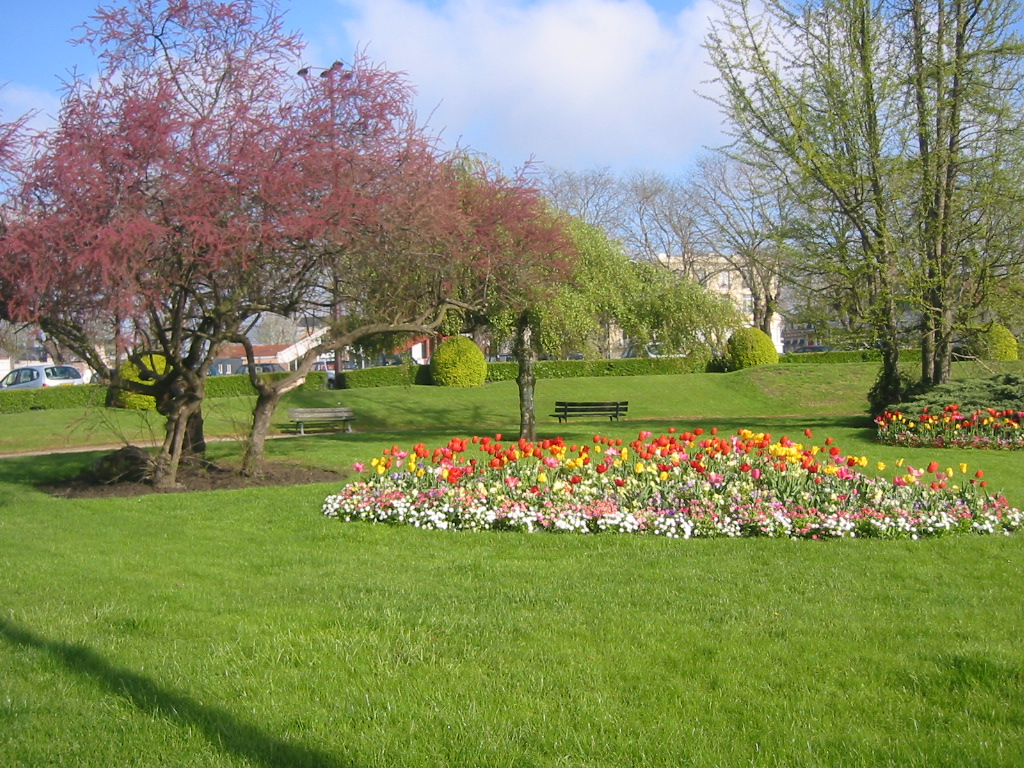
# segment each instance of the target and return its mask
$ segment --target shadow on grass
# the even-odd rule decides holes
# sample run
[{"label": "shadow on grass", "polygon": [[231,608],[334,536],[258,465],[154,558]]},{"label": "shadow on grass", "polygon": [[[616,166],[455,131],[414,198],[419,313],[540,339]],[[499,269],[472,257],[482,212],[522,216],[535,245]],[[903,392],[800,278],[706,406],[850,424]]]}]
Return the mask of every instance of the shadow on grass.
[{"label": "shadow on grass", "polygon": [[88,467],[103,453],[109,453],[109,450],[77,453],[55,453],[43,455],[8,457],[0,460],[0,482],[29,486],[33,486],[43,483],[53,483],[65,481],[77,476]]},{"label": "shadow on grass", "polygon": [[96,652],[84,646],[48,640],[9,622],[1,622],[0,635],[11,644],[44,652],[71,672],[95,683],[108,694],[119,696],[147,715],[158,716],[178,725],[194,729],[205,736],[211,744],[254,765],[271,768],[351,768],[354,764],[322,751],[281,740],[239,720],[224,709],[204,705],[189,697],[163,687],[146,677],[132,671],[111,665]]}]

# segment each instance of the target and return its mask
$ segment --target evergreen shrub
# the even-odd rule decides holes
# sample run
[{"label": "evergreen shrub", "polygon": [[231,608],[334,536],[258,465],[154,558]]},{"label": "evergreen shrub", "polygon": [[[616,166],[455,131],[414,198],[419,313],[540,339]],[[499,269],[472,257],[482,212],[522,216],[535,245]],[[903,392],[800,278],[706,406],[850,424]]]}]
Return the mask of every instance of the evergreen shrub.
[{"label": "evergreen shrub", "polygon": [[948,405],[957,404],[961,413],[968,413],[989,408],[999,411],[1009,410],[1016,411],[1024,411],[1024,376],[1019,374],[1005,373],[989,377],[957,380],[945,384],[937,385],[921,393],[909,397],[887,410],[894,411],[898,410],[909,416],[918,416],[925,407],[934,412],[940,412]]},{"label": "evergreen shrub", "polygon": [[756,366],[777,364],[779,360],[779,355],[770,337],[758,328],[744,328],[736,331],[728,340],[726,353],[729,369],[734,371]]},{"label": "evergreen shrub", "polygon": [[435,384],[439,386],[452,387],[472,387],[481,386],[485,383],[487,375],[487,364],[484,354],[472,339],[462,336],[455,336],[444,340],[435,350],[430,363],[430,373]]}]

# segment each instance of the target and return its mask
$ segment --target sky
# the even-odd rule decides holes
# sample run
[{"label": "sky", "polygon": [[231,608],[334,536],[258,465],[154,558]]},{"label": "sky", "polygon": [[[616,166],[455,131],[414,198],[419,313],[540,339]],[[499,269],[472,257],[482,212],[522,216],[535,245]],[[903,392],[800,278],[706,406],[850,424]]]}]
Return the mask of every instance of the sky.
[{"label": "sky", "polygon": [[[620,175],[637,169],[681,176],[703,148],[722,144],[719,109],[700,94],[711,94],[713,73],[702,45],[710,17],[718,11],[711,0],[292,0],[281,0],[287,26],[307,40],[306,64],[326,66],[337,59],[348,60],[360,49],[372,60],[404,73],[417,90],[417,110],[447,147],[464,146],[486,154],[510,170],[532,160],[540,167],[579,171],[605,167]],[[60,83],[74,69],[87,76],[96,70],[92,51],[68,42],[98,4],[95,0],[37,0],[33,3],[4,0],[5,43],[0,48],[0,118],[8,120],[34,109],[44,116],[57,114]]]}]

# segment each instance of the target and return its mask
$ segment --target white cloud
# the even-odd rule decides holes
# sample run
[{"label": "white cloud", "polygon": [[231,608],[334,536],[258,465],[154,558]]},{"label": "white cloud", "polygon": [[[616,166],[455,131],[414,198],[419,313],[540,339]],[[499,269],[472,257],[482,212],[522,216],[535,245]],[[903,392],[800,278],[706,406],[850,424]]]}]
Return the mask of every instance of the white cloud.
[{"label": "white cloud", "polygon": [[[340,23],[347,38],[366,48],[369,57],[406,72],[419,91],[421,111],[436,110],[431,122],[435,129],[443,128],[448,144],[460,140],[512,166],[533,156],[555,167],[576,168],[606,165],[616,169],[643,168],[679,171],[703,144],[718,141],[719,114],[716,107],[693,92],[712,76],[701,44],[707,29],[707,17],[717,12],[711,0],[699,0],[673,15],[659,14],[645,0],[538,0],[526,3],[509,0],[447,0],[431,5],[421,0],[341,0],[346,16]],[[313,46],[332,33],[328,28],[317,31]]]},{"label": "white cloud", "polygon": [[34,115],[29,121],[29,128],[40,130],[52,127],[60,108],[60,97],[56,93],[13,83],[9,83],[0,89],[0,120],[11,121],[30,113]]}]

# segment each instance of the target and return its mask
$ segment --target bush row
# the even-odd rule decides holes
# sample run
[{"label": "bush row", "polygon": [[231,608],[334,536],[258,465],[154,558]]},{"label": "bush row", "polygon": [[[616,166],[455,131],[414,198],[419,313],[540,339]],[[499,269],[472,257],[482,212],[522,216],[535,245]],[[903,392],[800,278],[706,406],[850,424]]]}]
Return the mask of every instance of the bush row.
[{"label": "bush row", "polygon": [[[665,375],[707,371],[708,365],[705,360],[676,357],[664,358],[641,358],[556,361],[539,361],[534,365],[538,379],[578,378],[612,376]],[[342,377],[342,388],[360,388],[384,386],[419,385],[430,385],[434,384],[428,365],[404,365],[371,368],[346,372]],[[510,381],[517,379],[519,369],[518,363],[487,363],[487,382]]]},{"label": "bush row", "polygon": [[73,386],[69,385],[31,389],[0,390],[0,414],[18,413],[39,410],[78,408],[106,405],[107,387],[95,383]]},{"label": "bush row", "polygon": [[[880,350],[863,350],[818,352],[779,355],[779,364],[827,364],[873,362],[880,362],[882,358]],[[901,349],[900,356],[902,362],[921,362],[921,349]]]},{"label": "bush row", "polygon": [[345,389],[368,388],[386,386],[397,386],[417,384],[422,385],[431,385],[431,381],[429,365],[403,364],[404,365],[382,366],[344,372],[341,377],[340,388]]},{"label": "bush row", "polygon": [[[206,381],[206,396],[212,398],[252,395],[255,391],[251,384],[248,375],[224,375],[208,377]],[[327,374],[322,371],[312,371],[307,374],[302,390],[320,390],[327,387]],[[288,376],[287,372],[260,374],[269,380],[277,380]]]},{"label": "bush row", "polygon": [[[66,386],[0,391],[0,414],[27,412],[33,410],[48,410],[102,406],[107,403],[108,387],[95,383],[75,386]],[[206,394],[207,398],[228,397],[255,394],[248,376],[238,375],[208,377],[206,384]],[[314,371],[308,374],[303,388],[307,390],[325,389],[327,381],[327,373]],[[276,379],[288,374],[264,374]]]}]

